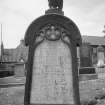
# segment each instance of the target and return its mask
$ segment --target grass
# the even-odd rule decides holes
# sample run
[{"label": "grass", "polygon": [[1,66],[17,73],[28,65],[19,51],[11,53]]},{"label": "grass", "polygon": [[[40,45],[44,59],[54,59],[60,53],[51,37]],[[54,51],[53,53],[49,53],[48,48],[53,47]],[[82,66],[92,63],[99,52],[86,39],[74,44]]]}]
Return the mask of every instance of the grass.
[{"label": "grass", "polygon": [[0,105],[23,105],[24,95],[24,86],[20,86],[22,87],[16,87],[6,88],[2,88],[0,91]]},{"label": "grass", "polygon": [[[82,105],[105,105],[105,79],[96,79],[98,80],[85,81],[81,81],[79,85],[81,86],[79,86],[80,90],[80,98]],[[0,105],[23,105],[24,101],[24,86],[21,86],[17,87],[12,87],[4,88],[0,88]]]},{"label": "grass", "polygon": [[82,105],[105,105],[105,79],[96,79],[98,80],[84,81],[80,82],[80,97],[81,103],[86,103]]}]

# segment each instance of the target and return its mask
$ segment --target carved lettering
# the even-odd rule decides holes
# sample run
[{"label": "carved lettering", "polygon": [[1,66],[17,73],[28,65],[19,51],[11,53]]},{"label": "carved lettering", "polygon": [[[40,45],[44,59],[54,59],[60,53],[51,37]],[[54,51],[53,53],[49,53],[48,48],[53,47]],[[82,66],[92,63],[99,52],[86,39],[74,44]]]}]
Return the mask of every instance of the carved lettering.
[{"label": "carved lettering", "polygon": [[49,104],[74,104],[73,94],[72,71],[72,62],[71,55],[69,47],[60,40],[58,41],[45,41],[40,45],[37,48],[35,52],[34,58],[32,81],[31,97],[30,99],[31,103],[37,103],[44,104],[42,103]]}]

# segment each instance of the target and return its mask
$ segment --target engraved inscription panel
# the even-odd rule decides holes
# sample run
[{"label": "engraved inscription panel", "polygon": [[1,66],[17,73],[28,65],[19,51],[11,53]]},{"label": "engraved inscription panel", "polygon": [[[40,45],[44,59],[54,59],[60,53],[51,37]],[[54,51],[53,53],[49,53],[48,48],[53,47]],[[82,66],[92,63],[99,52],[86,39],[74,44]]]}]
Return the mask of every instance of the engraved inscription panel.
[{"label": "engraved inscription panel", "polygon": [[73,90],[72,73],[72,64],[71,53],[69,47],[64,43],[61,40],[57,41],[48,41],[46,40],[36,48],[34,56],[33,66],[32,81],[31,92],[30,103],[45,104],[74,104],[73,94]]}]

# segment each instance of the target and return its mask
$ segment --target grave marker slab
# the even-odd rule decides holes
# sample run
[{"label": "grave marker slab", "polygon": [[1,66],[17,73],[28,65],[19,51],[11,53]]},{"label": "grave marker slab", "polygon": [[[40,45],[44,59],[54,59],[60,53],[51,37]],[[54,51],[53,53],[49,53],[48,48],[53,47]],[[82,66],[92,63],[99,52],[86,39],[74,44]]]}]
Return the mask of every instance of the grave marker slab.
[{"label": "grave marker slab", "polygon": [[46,15],[40,17],[32,22],[32,23],[28,28],[26,32],[25,39],[25,44],[29,46],[28,62],[26,67],[27,71],[25,90],[24,105],[75,105],[80,105],[79,91],[78,74],[77,54],[77,50],[76,46],[81,44],[81,36],[79,30],[73,21],[62,15],[61,12],[58,15],[58,10],[56,13],[50,12],[52,13],[46,12],[48,14],[44,14]]}]

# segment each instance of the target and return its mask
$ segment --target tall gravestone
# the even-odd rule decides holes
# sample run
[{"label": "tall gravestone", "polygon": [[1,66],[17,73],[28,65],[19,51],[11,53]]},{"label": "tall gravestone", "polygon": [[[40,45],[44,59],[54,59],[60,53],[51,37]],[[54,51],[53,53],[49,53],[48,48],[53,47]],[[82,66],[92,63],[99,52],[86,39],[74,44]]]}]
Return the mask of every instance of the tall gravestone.
[{"label": "tall gravestone", "polygon": [[81,58],[80,60],[81,60],[80,64],[81,62],[81,67],[92,67],[92,56],[90,43],[82,43],[81,49],[80,52],[81,56],[80,54]]},{"label": "tall gravestone", "polygon": [[57,7],[58,8],[50,8],[50,9],[46,11],[45,15],[42,16],[32,22],[28,28],[26,32],[25,39],[25,44],[30,47],[29,48],[28,60],[26,68],[27,70],[26,82],[25,86],[25,90],[24,105],[52,105],[56,104],[67,105],[80,105],[79,88],[78,77],[77,56],[77,49],[76,49],[81,43],[81,36],[79,30],[73,21],[64,16],[62,10]]},{"label": "tall gravestone", "polygon": [[104,47],[103,49],[102,45],[99,45],[97,48],[97,67],[105,67],[105,60]]}]

